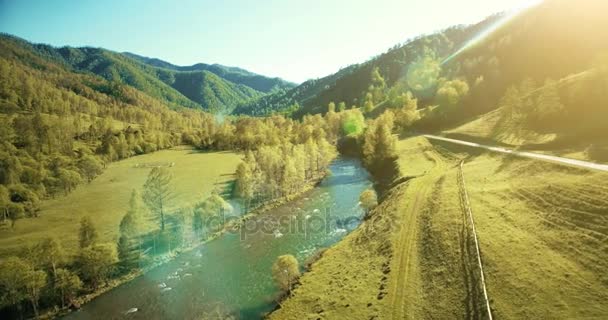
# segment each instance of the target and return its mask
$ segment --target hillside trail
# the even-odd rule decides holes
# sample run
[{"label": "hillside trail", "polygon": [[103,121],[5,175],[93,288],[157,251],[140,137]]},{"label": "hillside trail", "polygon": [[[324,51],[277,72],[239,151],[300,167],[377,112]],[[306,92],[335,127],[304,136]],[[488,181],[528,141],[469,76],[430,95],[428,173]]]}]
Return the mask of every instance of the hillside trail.
[{"label": "hillside trail", "polygon": [[407,188],[406,195],[402,201],[408,201],[403,206],[402,214],[399,218],[400,229],[394,255],[391,262],[391,270],[392,275],[389,284],[390,309],[392,312],[392,319],[398,319],[415,318],[414,314],[408,311],[413,309],[414,305],[414,301],[413,297],[417,295],[418,285],[416,278],[415,270],[418,262],[416,254],[419,224],[419,216],[431,194],[434,185],[444,174],[449,166],[434,150],[425,151],[430,158],[434,160],[434,167],[421,177],[411,180],[410,184]]},{"label": "hillside trail", "polygon": [[601,171],[608,172],[608,165],[595,163],[586,161],[542,154],[530,152],[518,151],[502,147],[484,145],[467,141],[454,139],[431,135],[423,135],[426,139],[437,140],[483,149],[490,151],[507,154],[544,161],[558,163],[577,167],[581,168]]}]

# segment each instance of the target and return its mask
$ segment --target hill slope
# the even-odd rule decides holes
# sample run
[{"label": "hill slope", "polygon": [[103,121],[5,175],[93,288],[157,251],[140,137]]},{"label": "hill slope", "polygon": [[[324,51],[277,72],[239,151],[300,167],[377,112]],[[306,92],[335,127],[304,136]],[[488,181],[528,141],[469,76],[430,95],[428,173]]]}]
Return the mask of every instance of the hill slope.
[{"label": "hill slope", "polygon": [[269,93],[277,90],[286,89],[291,89],[297,85],[277,77],[273,78],[264,76],[236,67],[230,67],[218,64],[210,64],[198,63],[191,66],[178,66],[159,59],[144,57],[133,53],[125,52],[123,54],[142,62],[152,66],[177,71],[183,71],[187,72],[198,71],[208,71],[222,78],[237,84],[244,85],[258,91],[265,93]]},{"label": "hill slope", "polygon": [[229,112],[239,104],[262,95],[278,88],[288,88],[293,85],[280,79],[273,79],[251,73],[242,69],[219,66],[209,66],[201,64],[190,67],[177,67],[165,62],[159,64],[159,60],[140,57],[132,54],[123,54],[104,49],[85,47],[81,48],[65,47],[57,48],[42,44],[32,44],[22,39],[8,35],[0,35],[0,43],[5,57],[18,59],[35,56],[61,65],[73,71],[98,75],[112,82],[127,84],[153,97],[163,100],[173,107],[182,106],[192,108],[201,108],[225,112]]}]

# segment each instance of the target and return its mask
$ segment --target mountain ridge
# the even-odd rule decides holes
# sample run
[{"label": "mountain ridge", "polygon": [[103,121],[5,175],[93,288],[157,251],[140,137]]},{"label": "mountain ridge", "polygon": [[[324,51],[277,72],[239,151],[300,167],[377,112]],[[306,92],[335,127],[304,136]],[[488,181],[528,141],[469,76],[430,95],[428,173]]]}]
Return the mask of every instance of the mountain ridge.
[{"label": "mountain ridge", "polygon": [[[225,113],[229,113],[239,104],[281,88],[288,88],[294,85],[279,78],[271,78],[256,74],[239,68],[214,65],[197,64],[191,71],[176,70],[155,66],[145,62],[143,58],[135,58],[136,55],[121,53],[102,48],[88,47],[73,47],[69,46],[57,47],[46,44],[37,44],[10,34],[0,34],[0,44],[4,49],[3,55],[17,59],[25,59],[31,61],[41,58],[57,63],[77,73],[88,72],[104,78],[109,81],[126,84],[168,103],[173,108],[179,107],[198,108]],[[148,58],[158,62],[163,60],[152,58]],[[163,61],[168,66],[175,66]],[[258,90],[250,86],[266,91]]]}]

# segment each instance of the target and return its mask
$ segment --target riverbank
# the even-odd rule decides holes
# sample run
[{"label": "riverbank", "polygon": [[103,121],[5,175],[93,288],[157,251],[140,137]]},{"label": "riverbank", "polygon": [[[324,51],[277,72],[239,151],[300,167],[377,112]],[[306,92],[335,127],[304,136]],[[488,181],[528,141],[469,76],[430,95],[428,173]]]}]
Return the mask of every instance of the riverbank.
[{"label": "riverbank", "polygon": [[[219,231],[215,233],[203,241],[191,245],[187,247],[182,247],[170,253],[155,258],[153,264],[143,269],[138,269],[120,277],[111,280],[105,285],[92,292],[79,297],[74,300],[75,304],[81,307],[112,290],[138,278],[153,270],[173,261],[182,255],[216,240],[227,232],[234,232],[239,230],[248,220],[291,202],[304,197],[313,190],[328,176],[329,172],[316,177],[307,183],[295,193],[290,195],[267,201],[239,218],[235,220],[232,220]],[[50,310],[40,316],[40,319],[52,319],[64,316],[74,312],[67,308]]]},{"label": "riverbank", "polygon": [[[409,186],[431,166],[431,162],[422,154],[427,145],[418,146],[416,142],[407,148],[419,148],[421,152],[408,153],[417,158],[407,159],[403,155],[395,163],[387,165],[387,171],[374,174],[375,187],[379,194],[380,204],[369,213],[361,225],[335,245],[324,252],[321,256],[300,279],[300,284],[292,290],[290,297],[281,302],[280,306],[267,317],[271,319],[381,319],[390,318],[389,284],[398,240],[396,236],[406,224],[400,218],[413,189]],[[416,160],[416,164],[412,167],[409,162]]]}]

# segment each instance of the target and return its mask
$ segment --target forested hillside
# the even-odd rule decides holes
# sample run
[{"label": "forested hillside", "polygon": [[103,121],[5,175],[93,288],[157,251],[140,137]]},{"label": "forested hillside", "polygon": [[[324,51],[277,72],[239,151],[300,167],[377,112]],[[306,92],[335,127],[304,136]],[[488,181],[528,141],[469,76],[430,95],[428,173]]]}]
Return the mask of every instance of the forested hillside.
[{"label": "forested hillside", "polygon": [[[369,117],[375,117],[388,108],[396,112],[402,109],[405,95],[415,99],[418,114],[402,120],[415,130],[429,132],[449,129],[472,120],[481,115],[498,109],[518,112],[520,121],[502,120],[498,127],[488,133],[485,138],[491,138],[498,131],[511,135],[522,134],[520,129],[542,135],[553,134],[552,141],[582,134],[587,137],[597,137],[603,134],[601,121],[608,112],[601,102],[601,93],[606,91],[606,67],[608,50],[607,23],[603,15],[608,6],[604,1],[596,0],[571,1],[561,0],[550,0],[519,13],[494,15],[476,25],[453,27],[437,33],[416,38],[395,47],[365,63],[353,66],[346,71],[313,82],[307,82],[293,89],[256,99],[237,108],[236,112],[259,115],[280,111],[292,113],[297,117],[307,114],[326,113],[331,102],[337,110],[342,108],[361,107]],[[311,83],[323,84],[310,91]]]},{"label": "forested hillside", "polygon": [[[360,112],[355,122],[349,120],[357,111],[310,116],[298,121],[278,116],[266,118],[234,117],[221,118],[214,114],[175,105],[171,109],[167,102],[120,81],[112,81],[88,72],[77,72],[62,60],[16,45],[10,40],[1,42],[0,71],[0,225],[3,244],[0,278],[0,313],[9,317],[39,314],[40,310],[54,310],[79,303],[75,300],[81,294],[93,293],[110,281],[154,264],[156,260],[186,245],[206,240],[219,230],[207,230],[207,219],[214,219],[225,207],[217,189],[194,204],[170,202],[171,176],[165,163],[143,163],[143,168],[152,168],[144,185],[136,185],[131,189],[114,189],[110,192],[133,194],[128,208],[117,227],[116,212],[108,212],[117,204],[105,204],[77,219],[80,214],[70,209],[57,212],[50,218],[42,203],[59,202],[79,187],[81,192],[113,162],[179,145],[190,145],[196,150],[225,150],[248,151],[237,171],[235,192],[246,208],[253,208],[273,200],[298,193],[304,185],[316,183],[327,174],[327,167],[336,155],[335,141],[349,132],[342,129],[346,123],[359,134],[365,126]],[[50,222],[47,226],[34,223],[40,219]],[[203,71],[204,76],[220,78],[211,72]],[[189,191],[198,195],[201,190],[195,186]],[[96,185],[93,195],[100,190],[109,190]],[[109,180],[110,188],[119,185]],[[139,165],[128,169],[138,171]],[[204,181],[209,186],[215,181]],[[75,229],[79,232],[64,232]]]},{"label": "forested hillside", "polygon": [[279,78],[271,78],[256,74],[237,67],[232,67],[215,64],[210,65],[202,63],[195,64],[191,66],[177,66],[168,62],[159,59],[140,56],[132,53],[124,53],[124,54],[152,66],[178,71],[208,71],[213,73],[224,79],[228,80],[236,84],[241,84],[264,93],[269,93],[276,90],[294,88],[295,84],[289,82]]},{"label": "forested hillside", "polygon": [[283,89],[247,102],[243,103],[236,108],[233,113],[238,115],[239,114],[258,116],[268,115],[274,113],[279,113],[290,114],[300,109],[300,104],[304,103],[310,99],[313,99],[316,95],[334,85],[335,81],[341,77],[348,74],[357,68],[357,64],[343,69],[335,74],[319,79],[310,80],[292,89]]},{"label": "forested hillside", "polygon": [[31,44],[24,40],[8,35],[1,35],[0,40],[4,56],[8,58],[13,57],[23,59],[29,59],[34,56],[43,57],[77,72],[91,73],[102,77],[109,81],[129,85],[153,97],[161,100],[173,107],[181,106],[229,113],[239,104],[274,90],[291,87],[291,84],[276,78],[269,78],[251,73],[241,69],[221,66],[200,64],[189,67],[178,67],[156,59],[145,58],[131,54],[123,54],[104,49],[87,47],[79,48],[68,47],[56,48],[48,45],[38,44]]}]

